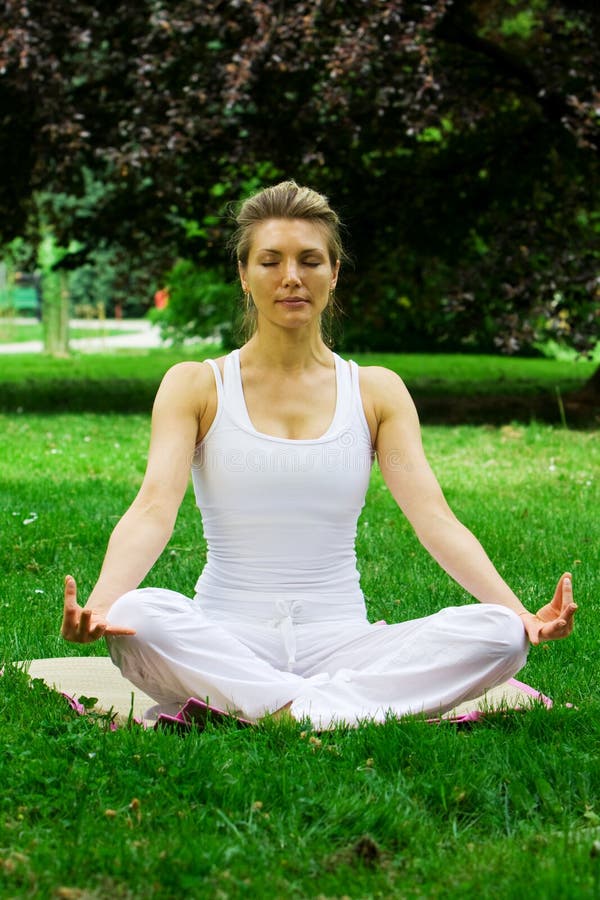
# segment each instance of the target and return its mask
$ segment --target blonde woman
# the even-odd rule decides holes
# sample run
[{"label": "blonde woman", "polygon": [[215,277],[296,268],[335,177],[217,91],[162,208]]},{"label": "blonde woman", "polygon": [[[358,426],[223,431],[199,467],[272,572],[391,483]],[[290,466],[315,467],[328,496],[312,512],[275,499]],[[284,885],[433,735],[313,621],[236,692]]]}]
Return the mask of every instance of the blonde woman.
[{"label": "blonde woman", "polygon": [[[496,570],[478,541],[451,511],[424,454],[415,407],[399,376],[382,367],[360,367],[337,356],[322,338],[322,320],[331,308],[343,254],[337,215],[320,193],[285,181],[244,201],[237,218],[236,249],[240,281],[254,331],[241,349],[212,361],[179,363],[167,372],[155,399],[147,470],[137,497],[114,529],[98,581],[83,609],[77,602],[74,578],[67,576],[62,634],[70,641],[87,642],[106,637],[112,659],[128,679],[156,700],[159,712],[175,714],[190,696],[251,721],[283,713],[320,729],[412,713],[439,714],[510,678],[525,664],[529,645],[570,634],[575,610],[569,574],[561,576],[553,600],[535,613],[528,612]],[[369,624],[357,569],[354,542],[374,456],[396,502],[430,555],[480,603],[448,608],[423,618],[389,625]],[[191,474],[209,551],[192,598],[170,590],[138,587],[168,542]]]}]

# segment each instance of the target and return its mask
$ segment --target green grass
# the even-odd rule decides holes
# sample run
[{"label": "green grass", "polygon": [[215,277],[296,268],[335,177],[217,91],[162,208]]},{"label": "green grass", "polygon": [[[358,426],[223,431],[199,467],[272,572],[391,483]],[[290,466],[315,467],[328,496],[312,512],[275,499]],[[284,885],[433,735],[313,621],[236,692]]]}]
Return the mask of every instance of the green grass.
[{"label": "green grass", "polygon": [[[397,372],[411,385],[419,389],[428,388],[448,390],[459,394],[466,388],[471,392],[490,392],[509,393],[517,388],[533,392],[541,388],[552,389],[557,385],[564,388],[581,386],[593,373],[597,364],[583,359],[575,362],[544,359],[478,355],[442,354],[357,354],[346,354],[362,365],[383,365]],[[74,353],[69,359],[57,359],[39,354],[25,354],[2,359],[1,382],[16,382],[26,379],[55,379],[76,377],[95,379],[129,378],[134,377],[157,381],[168,367],[179,361],[216,355],[221,351],[215,346],[207,345],[202,347],[157,349],[81,355]]]},{"label": "green grass", "polygon": [[0,358],[0,411],[42,411],[148,412],[161,379],[168,368],[178,362],[188,359],[201,359],[219,352],[214,346],[205,345],[201,348],[178,350],[167,349],[112,352],[96,354],[74,354],[68,358],[53,358],[43,354],[22,354]]},{"label": "green grass", "polygon": [[[0,357],[0,411],[43,412],[47,411],[148,412],[162,375],[171,365],[182,360],[201,359],[220,353],[216,346],[206,346],[181,349],[159,349],[93,354],[73,354],[69,359],[54,359],[39,353]],[[596,364],[588,361],[570,362],[551,360],[469,355],[381,354],[352,354],[362,365],[384,365],[398,372],[405,381],[417,400],[432,397],[449,397],[456,401],[473,396],[505,398],[535,396],[551,396],[556,410],[555,392],[563,394],[582,386],[595,370]]]},{"label": "green grass", "polygon": [[544,391],[554,391],[557,387],[562,391],[575,389],[583,384],[593,373],[597,367],[597,363],[583,359],[574,362],[540,358],[527,358],[472,354],[382,354],[355,354],[353,358],[363,365],[381,365],[398,372],[412,390],[419,393],[482,394],[506,395]]},{"label": "green grass", "polygon": [[55,358],[41,353],[31,354],[17,354],[4,357],[0,361],[2,382],[6,384],[28,381],[35,382],[78,379],[95,381],[139,378],[157,383],[168,368],[180,361],[217,355],[220,351],[215,346],[207,345],[201,348],[120,350],[109,352],[83,354],[73,353],[69,358]]},{"label": "green grass", "polygon": [[[600,687],[598,643],[598,433],[515,425],[503,427],[424,428],[427,453],[458,516],[476,532],[507,579],[531,608],[547,600],[561,571],[571,569],[580,606],[576,632],[569,640],[535,647],[520,677],[555,698],[554,709],[495,717],[468,730],[410,720],[335,732],[313,741],[297,727],[268,725],[248,731],[213,729],[186,737],[137,730],[108,731],[103,719],[77,717],[60,698],[8,666],[0,683],[1,734],[0,739],[0,896],[108,898],[488,898],[598,898],[600,889]],[[0,655],[3,661],[105,651],[100,642],[88,648],[65,644],[58,635],[63,573],[74,573],[84,598],[94,582],[111,528],[134,495],[144,468],[148,429],[146,416],[18,415],[0,417],[2,516],[0,555],[2,573]],[[423,614],[468,598],[423,552],[375,472],[359,527],[358,556],[371,617],[392,621]],[[186,496],[172,540],[146,582],[191,592],[205,555],[191,490]]]},{"label": "green grass", "polygon": [[[21,343],[31,341],[42,341],[44,336],[42,323],[36,322],[29,324],[18,323],[20,324],[3,322],[0,317],[0,343]],[[69,339],[108,337],[112,335],[121,335],[126,332],[122,330],[98,325],[97,327],[83,328],[74,327],[69,329]]]}]

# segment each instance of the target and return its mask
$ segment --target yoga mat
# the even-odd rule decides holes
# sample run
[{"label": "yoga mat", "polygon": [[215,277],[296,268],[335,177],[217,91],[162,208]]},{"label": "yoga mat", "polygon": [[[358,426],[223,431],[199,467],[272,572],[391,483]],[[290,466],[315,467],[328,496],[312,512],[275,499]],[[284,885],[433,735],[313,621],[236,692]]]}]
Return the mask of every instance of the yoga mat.
[{"label": "yoga mat", "polygon": [[32,679],[41,679],[52,689],[64,694],[79,712],[84,712],[79,703],[79,697],[98,698],[93,710],[105,713],[111,711],[116,714],[119,720],[128,718],[131,713],[137,721],[146,721],[146,711],[155,705],[155,701],[122,676],[119,670],[108,657],[63,657],[32,660],[31,664],[23,664]]},{"label": "yoga mat", "polygon": [[442,715],[441,719],[457,721],[475,721],[487,713],[501,710],[514,709],[521,710],[529,708],[536,703],[541,703],[547,708],[551,708],[553,704],[551,699],[532,687],[516,679],[512,678],[504,683],[488,690],[484,695],[460,704],[452,710]]},{"label": "yoga mat", "polygon": [[[79,697],[98,698],[94,710],[101,712],[113,711],[120,721],[125,720],[132,714],[135,719],[148,725],[154,724],[156,714],[147,717],[146,712],[155,706],[155,702],[126,679],[108,657],[64,657],[58,658],[37,659],[28,664],[22,663],[17,664],[26,668],[30,677],[42,679],[50,688],[64,694],[78,711],[85,712],[79,703]],[[515,679],[489,690],[484,696],[463,703],[440,718],[458,722],[475,721],[485,714],[496,710],[517,709],[528,709],[533,703],[540,702],[547,707],[552,707],[552,701],[530,686]]]}]

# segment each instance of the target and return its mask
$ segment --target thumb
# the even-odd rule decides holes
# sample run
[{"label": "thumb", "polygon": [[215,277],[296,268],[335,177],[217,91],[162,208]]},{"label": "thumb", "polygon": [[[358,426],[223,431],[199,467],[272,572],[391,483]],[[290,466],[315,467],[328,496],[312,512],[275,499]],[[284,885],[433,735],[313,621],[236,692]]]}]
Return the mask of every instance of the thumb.
[{"label": "thumb", "polygon": [[542,630],[542,623],[533,615],[528,615],[523,622],[527,636],[531,644],[535,646],[541,642],[542,636],[541,634]]}]

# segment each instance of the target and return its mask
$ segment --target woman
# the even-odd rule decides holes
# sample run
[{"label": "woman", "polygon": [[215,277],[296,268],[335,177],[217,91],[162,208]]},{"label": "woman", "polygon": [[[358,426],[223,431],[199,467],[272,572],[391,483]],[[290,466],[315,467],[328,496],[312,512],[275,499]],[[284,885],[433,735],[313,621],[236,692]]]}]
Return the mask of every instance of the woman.
[{"label": "woman", "polygon": [[[180,363],[168,371],[156,396],[147,470],[138,495],[113,532],[98,581],[83,610],[77,603],[75,581],[67,576],[62,634],[71,641],[86,642],[106,636],[112,659],[126,677],[152,697],[162,712],[175,712],[192,696],[253,720],[283,712],[321,728],[412,713],[439,714],[513,676],[525,663],[529,644],[570,634],[575,608],[569,574],[561,576],[553,600],[534,615],[527,611],[493,566],[478,541],[453,515],[425,458],[415,408],[400,378],[389,370],[343,362],[322,340],[321,321],[331,308],[343,253],[337,216],[323,196],[287,181],[249,198],[239,210],[236,243],[240,282],[256,327],[240,350],[214,361]],[[481,603],[448,609],[422,619],[389,625],[368,624],[355,558],[354,540],[374,454],[391,493],[431,556]],[[169,540],[186,487],[190,465],[208,547],[207,561],[191,599],[171,590],[137,588]]]}]

